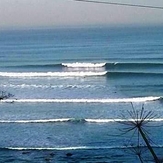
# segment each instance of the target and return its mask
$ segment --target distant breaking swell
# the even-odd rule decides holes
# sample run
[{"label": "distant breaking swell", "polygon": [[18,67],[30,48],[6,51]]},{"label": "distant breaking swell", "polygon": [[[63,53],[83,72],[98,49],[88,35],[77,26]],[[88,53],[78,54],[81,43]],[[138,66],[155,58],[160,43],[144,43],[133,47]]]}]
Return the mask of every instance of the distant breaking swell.
[{"label": "distant breaking swell", "polygon": [[[32,123],[107,123],[122,122],[133,122],[133,119],[83,119],[67,118],[62,118],[58,119],[48,119],[32,120],[0,120],[0,123],[25,123],[23,124]],[[163,118],[158,118],[154,119],[146,119],[146,121],[151,122],[163,122]]]},{"label": "distant breaking swell", "polygon": [[113,99],[108,99],[110,98],[104,99],[5,99],[0,101],[2,103],[11,103],[15,102],[20,103],[125,103],[138,102],[136,103],[143,102],[154,101],[158,100],[162,100],[162,97],[154,97],[150,96],[152,97],[143,97],[129,98]]},{"label": "distant breaking swell", "polygon": [[[102,149],[100,150],[107,149],[128,149],[132,148],[133,149],[134,147],[138,147],[136,146],[75,146],[77,147],[73,146],[71,147],[10,147],[0,148],[0,150],[14,150],[18,151],[29,150],[37,150],[42,151],[46,150],[44,151],[51,150],[65,151],[69,150],[98,150]],[[158,145],[156,146],[152,146],[155,148],[163,148],[163,145]],[[139,147],[143,148],[146,146],[141,146]]]}]

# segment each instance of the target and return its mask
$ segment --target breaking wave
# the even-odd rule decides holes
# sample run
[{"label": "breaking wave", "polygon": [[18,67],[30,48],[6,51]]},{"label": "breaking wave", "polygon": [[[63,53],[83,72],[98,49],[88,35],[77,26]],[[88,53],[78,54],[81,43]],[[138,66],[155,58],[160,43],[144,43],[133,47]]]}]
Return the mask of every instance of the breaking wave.
[{"label": "breaking wave", "polygon": [[[12,147],[0,148],[2,151],[2,149],[5,150],[15,150],[19,151],[30,150],[40,150],[38,151],[43,150],[41,151],[50,150],[66,151],[69,150],[93,150],[108,149],[127,149],[134,148],[134,146],[75,146],[77,147],[73,146],[71,147]],[[152,146],[155,148],[163,148],[163,145],[158,145],[156,146]],[[146,146],[139,146],[143,148]]]},{"label": "breaking wave", "polygon": [[140,67],[144,68],[147,67],[151,68],[154,67],[163,67],[163,63],[161,62],[107,62],[99,63],[83,62],[74,62],[70,63],[65,63],[43,64],[23,65],[7,66],[5,67],[11,68],[15,67],[16,68],[29,68],[27,69],[32,68],[60,68],[64,67],[77,68],[93,68],[104,67],[108,68],[117,66],[121,68],[126,68],[131,67],[129,68]]},{"label": "breaking wave", "polygon": [[65,72],[0,72],[0,77],[12,77],[16,78],[33,77],[83,77],[100,76],[108,76],[110,78],[116,77],[114,78],[123,77],[130,77],[135,76],[133,77],[137,76],[148,77],[163,77],[163,73],[159,72],[158,73],[150,72],[135,72],[117,71],[84,71],[74,71],[70,72],[69,71]]},{"label": "breaking wave", "polygon": [[108,99],[9,99],[1,100],[1,102],[7,103],[11,103],[15,102],[20,103],[125,103],[138,102],[136,103],[142,102],[153,101],[160,100],[163,98],[161,97],[156,97],[150,96],[152,97],[142,97],[128,98],[112,99],[106,98]]},{"label": "breaking wave", "polygon": [[104,72],[23,72],[19,73],[13,72],[0,72],[0,76],[5,77],[80,77],[95,76],[103,76],[107,74],[107,71],[102,71]]},{"label": "breaking wave", "polygon": [[[25,123],[23,124],[30,123],[107,123],[122,122],[131,122],[134,120],[132,119],[83,119],[67,118],[61,118],[59,119],[48,119],[32,120],[0,120],[0,123]],[[163,118],[157,118],[153,119],[146,119],[146,121],[155,122],[163,122]]]},{"label": "breaking wave", "polygon": [[77,62],[75,63],[63,63],[61,64],[66,67],[77,68],[81,68],[79,67],[84,68],[92,68],[103,67],[107,64],[105,63],[83,63]]}]

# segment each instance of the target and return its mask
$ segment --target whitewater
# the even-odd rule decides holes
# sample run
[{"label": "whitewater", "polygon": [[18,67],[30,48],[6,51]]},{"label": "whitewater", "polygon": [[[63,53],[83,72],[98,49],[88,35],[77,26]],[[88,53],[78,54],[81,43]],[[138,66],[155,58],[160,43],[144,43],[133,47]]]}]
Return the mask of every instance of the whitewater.
[{"label": "whitewater", "polygon": [[39,103],[37,102],[44,103],[131,103],[138,102],[136,103],[144,102],[160,100],[163,98],[161,97],[139,97],[137,98],[132,98],[116,99],[11,99],[1,100],[0,102],[11,103],[15,102],[22,103]]}]

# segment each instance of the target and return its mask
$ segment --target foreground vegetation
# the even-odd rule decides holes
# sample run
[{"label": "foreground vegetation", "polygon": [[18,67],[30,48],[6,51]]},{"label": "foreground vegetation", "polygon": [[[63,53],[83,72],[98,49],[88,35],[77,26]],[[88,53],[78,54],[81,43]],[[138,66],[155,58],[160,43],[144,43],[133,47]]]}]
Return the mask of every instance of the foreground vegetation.
[{"label": "foreground vegetation", "polygon": [[[146,129],[147,124],[148,124],[153,121],[154,118],[156,118],[156,115],[151,111],[145,111],[144,106],[144,104],[141,109],[142,110],[135,110],[132,103],[132,110],[127,112],[129,113],[128,114],[129,118],[126,118],[126,115],[122,115],[122,119],[123,118],[127,120],[123,122],[119,122],[124,125],[126,126],[123,129],[123,131],[125,134],[129,132],[137,133],[137,144],[131,148],[132,152],[134,152],[138,157],[141,163],[143,163],[144,162],[142,146],[145,146],[153,158],[153,161],[156,163],[163,163],[163,160],[158,157],[151,144],[151,139],[150,139],[148,131]],[[142,145],[142,142],[144,142],[144,145]],[[129,119],[131,120],[128,120]]]}]

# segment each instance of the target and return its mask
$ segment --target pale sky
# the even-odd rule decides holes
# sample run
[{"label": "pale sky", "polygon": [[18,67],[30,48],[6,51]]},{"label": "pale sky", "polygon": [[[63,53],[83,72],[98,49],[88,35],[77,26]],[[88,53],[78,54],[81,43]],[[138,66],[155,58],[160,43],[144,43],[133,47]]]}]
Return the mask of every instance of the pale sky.
[{"label": "pale sky", "polygon": [[[5,28],[18,28],[35,27],[33,28],[40,27],[52,27],[59,26],[63,27],[68,26],[106,25],[108,26],[129,25],[163,25],[163,10],[151,9],[139,8],[109,5],[88,3],[82,2],[76,2],[72,0],[0,0],[0,29]],[[128,3],[146,5],[163,6],[163,0],[106,0],[102,0],[108,2],[113,2]]]}]

